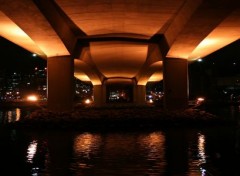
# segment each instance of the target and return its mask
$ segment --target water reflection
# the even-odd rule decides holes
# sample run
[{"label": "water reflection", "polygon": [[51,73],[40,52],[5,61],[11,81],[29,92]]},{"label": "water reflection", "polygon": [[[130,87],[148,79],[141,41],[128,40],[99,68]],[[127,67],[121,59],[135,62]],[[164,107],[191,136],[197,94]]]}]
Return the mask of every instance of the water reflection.
[{"label": "water reflection", "polygon": [[199,165],[206,163],[206,159],[205,148],[205,136],[203,134],[199,133],[198,136],[198,153],[199,161]]},{"label": "water reflection", "polygon": [[206,134],[198,131],[192,131],[188,129],[172,129],[165,131],[146,132],[140,133],[109,133],[105,134],[97,133],[74,133],[66,131],[49,131],[37,133],[26,133],[23,135],[19,135],[19,132],[15,131],[15,141],[8,141],[11,147],[4,147],[4,152],[10,153],[13,157],[18,156],[19,161],[15,163],[11,161],[11,168],[18,168],[22,157],[22,151],[23,153],[25,165],[21,164],[21,168],[29,169],[30,174],[24,174],[25,176],[50,175],[64,176],[68,175],[89,176],[97,175],[98,176],[118,176],[122,175],[129,176],[136,175],[140,176],[169,175],[196,176],[206,176],[206,171],[200,165],[207,162],[206,139]]},{"label": "water reflection", "polygon": [[20,108],[13,108],[15,109],[5,110],[0,110],[0,124],[10,123],[12,122],[19,121],[21,117],[21,115],[22,113]]},{"label": "water reflection", "polygon": [[49,163],[49,158],[48,153],[49,155],[48,147],[47,143],[45,141],[41,141],[33,140],[31,141],[30,141],[28,146],[27,149],[26,157],[27,159],[27,163],[30,170],[31,176],[36,176],[44,172],[44,171],[46,167]]},{"label": "water reflection", "polygon": [[76,170],[76,168],[81,169],[86,169],[92,167],[92,165],[89,161],[94,158],[95,154],[96,155],[99,148],[99,146],[101,143],[101,137],[100,135],[96,135],[89,133],[85,133],[78,135],[74,140],[73,149],[74,147],[74,158],[76,161],[75,165],[74,163],[72,168]]},{"label": "water reflection", "polygon": [[12,122],[19,121],[21,114],[21,110],[19,108],[15,108],[17,109],[7,111],[6,116],[7,114],[8,123]]},{"label": "water reflection", "polygon": [[[4,171],[11,172],[18,171],[18,175],[30,176],[46,175],[67,176],[65,175],[91,176],[95,175],[100,176],[129,176],[136,175],[140,176],[169,175],[194,176],[204,176],[213,169],[223,172],[238,172],[238,168],[234,171],[233,166],[233,159],[236,154],[236,149],[239,139],[240,130],[224,128],[213,128],[208,131],[204,130],[184,128],[173,128],[154,131],[130,132],[96,133],[60,130],[40,131],[31,132],[23,129],[8,129],[0,128],[0,160],[3,166],[0,165],[0,175],[4,175]],[[0,123],[8,123],[20,119],[24,112],[23,110],[17,108],[10,110],[0,111]],[[215,157],[214,153],[221,153],[220,157]]]},{"label": "water reflection", "polygon": [[146,158],[149,163],[149,167],[146,174],[149,175],[154,175],[158,173],[163,173],[165,170],[166,165],[165,154],[165,136],[160,132],[153,132],[148,135],[140,137],[140,144],[143,148],[142,149],[143,151],[147,151],[146,156]]},{"label": "water reflection", "polygon": [[80,155],[84,157],[85,158],[90,158],[90,155],[95,153],[98,149],[101,142],[101,138],[100,135],[96,135],[89,133],[83,133],[85,134],[81,134],[76,137],[74,143],[74,150],[77,155]]},{"label": "water reflection", "polygon": [[[206,159],[205,148],[205,136],[203,134],[199,133],[198,134],[198,150],[199,164],[197,165],[201,166],[201,165],[206,163]],[[201,174],[202,176],[206,176],[207,174],[205,169],[201,167],[200,168]]]},{"label": "water reflection", "polygon": [[27,152],[27,160],[30,164],[31,163],[33,162],[33,158],[35,155],[37,150],[37,146],[38,144],[36,140],[35,140],[31,142],[28,147]]}]

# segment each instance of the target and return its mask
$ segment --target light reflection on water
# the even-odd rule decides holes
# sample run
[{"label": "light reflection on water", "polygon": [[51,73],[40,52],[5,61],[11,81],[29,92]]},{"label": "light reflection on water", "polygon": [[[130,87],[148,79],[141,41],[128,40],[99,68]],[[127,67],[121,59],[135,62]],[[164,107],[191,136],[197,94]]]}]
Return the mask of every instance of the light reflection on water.
[{"label": "light reflection on water", "polygon": [[[71,175],[75,176],[91,176],[95,175],[100,176],[130,176],[134,175],[143,176],[167,175],[196,176],[207,176],[206,168],[202,168],[202,164],[209,163],[209,160],[214,160],[213,155],[217,152],[224,156],[230,156],[229,151],[235,147],[235,138],[228,129],[220,130],[218,128],[204,131],[196,129],[184,129],[180,128],[145,132],[114,132],[100,133],[69,131],[49,131],[27,132],[14,129],[7,131],[2,131],[0,127],[0,149],[1,163],[5,163],[0,168],[0,175],[5,170],[14,172],[14,170],[18,171],[18,175],[33,176],[41,175],[46,176],[54,175],[61,176]],[[14,109],[10,111],[0,111],[0,118],[2,122],[6,123],[21,119],[22,110]],[[221,143],[227,140],[230,142]],[[223,163],[230,163],[224,160]]]},{"label": "light reflection on water", "polygon": [[206,159],[205,148],[205,136],[203,134],[199,133],[198,136],[198,153],[199,161],[199,165],[206,163]]},{"label": "light reflection on water", "polygon": [[201,167],[201,165],[206,163],[207,162],[206,160],[205,145],[205,135],[204,135],[200,133],[198,135],[198,153],[199,161],[198,165],[200,166],[201,175],[204,176],[208,175],[206,174],[206,170],[205,169]]},{"label": "light reflection on water", "polygon": [[84,157],[85,158],[90,158],[90,154],[94,154],[99,147],[98,145],[99,145],[101,141],[101,137],[100,135],[96,135],[89,133],[84,133],[77,136],[74,141],[74,150],[77,155],[80,155]]},{"label": "light reflection on water", "polygon": [[[206,162],[205,149],[205,136],[197,131],[194,131],[195,135],[188,136],[185,141],[180,141],[185,145],[173,146],[177,149],[173,152],[175,161],[171,160],[166,152],[172,152],[167,150],[166,137],[165,132],[159,131],[153,131],[155,132],[141,133],[110,133],[106,134],[85,132],[87,133],[65,133],[61,132],[58,137],[53,138],[51,132],[40,137],[41,141],[39,140],[39,133],[34,140],[29,140],[27,147],[27,160],[31,165],[32,174],[43,173],[47,175],[57,175],[61,173],[72,175],[85,176],[90,176],[94,175],[103,176],[138,175],[143,176],[168,175],[199,176],[204,175],[204,170],[200,167],[200,163]],[[36,153],[43,150],[37,146],[41,145],[47,148],[40,158],[38,153],[38,160],[36,160]],[[182,172],[182,170],[178,171],[178,167],[181,167],[185,165],[189,165],[188,170]],[[189,139],[197,142],[193,145],[189,143]],[[188,150],[184,156],[180,152],[184,150]],[[171,164],[172,162],[176,162],[178,166]],[[190,146],[190,148],[181,148],[184,146]],[[48,146],[42,144],[48,142]],[[175,171],[169,174],[169,170]],[[185,158],[179,158],[178,156],[187,157]],[[187,154],[192,151],[192,155]],[[38,163],[44,163],[42,166]]]},{"label": "light reflection on water", "polygon": [[7,113],[7,115],[8,123],[12,122],[19,121],[21,114],[21,110],[18,108],[17,108],[13,110],[9,110]]},{"label": "light reflection on water", "polygon": [[93,166],[91,165],[93,164],[89,163],[89,162],[94,155],[96,155],[101,143],[101,136],[99,135],[88,133],[82,133],[84,134],[80,134],[75,137],[73,147],[74,153],[74,157],[75,163],[72,164],[72,168],[75,170],[80,169],[87,169]]},{"label": "light reflection on water", "polygon": [[12,122],[19,121],[21,116],[21,109],[19,108],[13,108],[15,109],[5,110],[1,110],[0,108],[0,124],[10,123]]},{"label": "light reflection on water", "polygon": [[[173,129],[174,139],[172,133],[167,130],[161,131],[130,133],[92,133],[88,132],[84,133],[78,132],[61,131],[57,132],[53,131],[28,132],[24,133],[16,132],[14,141],[1,141],[0,146],[1,155],[4,162],[12,169],[20,167],[23,168],[29,168],[29,173],[22,174],[26,176],[47,175],[62,175],[91,176],[95,175],[100,176],[118,176],[122,175],[127,176],[137,175],[140,176],[171,175],[194,176],[206,176],[205,168],[201,168],[201,164],[207,163],[207,156],[206,143],[206,134],[197,130],[191,130]],[[18,155],[17,162],[13,162],[16,158]],[[8,146],[2,147],[8,142]],[[175,137],[180,137],[177,140]]]},{"label": "light reflection on water", "polygon": [[153,132],[140,137],[139,138],[139,142],[142,151],[146,151],[146,160],[150,163],[149,166],[147,173],[147,175],[154,175],[158,173],[163,173],[166,167],[166,160],[164,155],[165,153],[165,137],[163,133],[161,132]]},{"label": "light reflection on water", "polygon": [[35,140],[31,142],[28,147],[27,152],[27,160],[29,163],[33,163],[33,159],[36,153],[37,149],[37,144],[38,144],[36,140]]}]

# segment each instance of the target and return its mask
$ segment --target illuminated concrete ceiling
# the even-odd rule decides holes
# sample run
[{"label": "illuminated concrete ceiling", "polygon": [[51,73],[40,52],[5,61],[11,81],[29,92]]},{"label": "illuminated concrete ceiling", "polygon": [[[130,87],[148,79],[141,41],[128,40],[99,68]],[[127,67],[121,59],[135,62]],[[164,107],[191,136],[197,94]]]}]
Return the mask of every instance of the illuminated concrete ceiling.
[{"label": "illuminated concrete ceiling", "polygon": [[110,0],[29,0],[0,0],[0,35],[5,38],[30,51],[38,54],[44,58],[55,56],[72,55],[75,60],[75,76],[85,81],[90,81],[95,85],[101,84],[103,80],[113,78],[134,78],[139,85],[144,85],[149,81],[158,81],[162,79],[162,64],[163,58],[170,57],[186,59],[193,61],[201,57],[204,57],[240,38],[240,0],[130,0],[126,1]]},{"label": "illuminated concrete ceiling", "polygon": [[0,11],[1,9],[0,18],[0,25],[1,27],[0,32],[1,36],[21,46],[22,47],[43,57],[49,57],[57,55],[68,55],[69,53],[57,34],[35,4],[31,1],[27,0],[24,1],[20,0],[0,0]]},{"label": "illuminated concrete ceiling", "polygon": [[147,44],[129,43],[123,42],[125,43],[119,42],[91,42],[90,44],[90,48],[93,61],[97,66],[99,70],[105,77],[109,78],[116,77],[133,78],[138,72],[145,62],[146,61],[148,46]]},{"label": "illuminated concrete ceiling", "polygon": [[57,3],[79,28],[80,28],[89,36],[96,35],[115,34],[119,34],[131,36],[139,35],[141,37],[146,38],[150,38],[160,30],[168,21],[172,19],[184,2],[184,0],[167,0],[162,1],[158,0],[142,0],[138,1],[134,0],[125,1],[107,0],[80,1],[78,0],[67,1],[65,0],[56,0]]}]

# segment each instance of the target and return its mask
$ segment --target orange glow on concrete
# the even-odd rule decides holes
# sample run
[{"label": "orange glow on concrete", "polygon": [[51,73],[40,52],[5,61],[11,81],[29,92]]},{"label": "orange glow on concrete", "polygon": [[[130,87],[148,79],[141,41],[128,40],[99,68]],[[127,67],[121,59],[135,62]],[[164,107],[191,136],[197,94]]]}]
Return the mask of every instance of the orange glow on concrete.
[{"label": "orange glow on concrete", "polygon": [[89,81],[94,85],[99,85],[103,84],[101,82],[100,76],[96,73],[96,69],[95,69],[90,66],[92,65],[85,62],[88,62],[83,60],[78,59],[74,59],[74,76],[82,81],[86,81],[89,82]]},{"label": "orange glow on concrete", "polygon": [[85,73],[81,72],[77,72],[77,74],[75,71],[74,75],[75,77],[82,81],[86,81],[87,82],[91,81],[87,75]]},{"label": "orange glow on concrete", "polygon": [[137,80],[137,84],[140,85],[146,85],[148,81],[149,82],[161,81],[163,78],[162,69],[163,65],[163,61],[158,61],[150,65],[146,71],[145,71],[143,76],[139,77]]},{"label": "orange glow on concrete", "polygon": [[29,1],[12,1],[8,3],[2,3],[1,5],[0,20],[0,24],[1,28],[0,32],[5,32],[1,36],[20,46],[33,53],[36,53],[43,58],[51,57],[55,56],[68,55],[70,54],[64,45],[62,41],[50,24],[46,19],[46,17],[42,14],[37,6],[33,2]]},{"label": "orange glow on concrete", "polygon": [[163,75],[162,72],[158,71],[160,72],[156,72],[149,78],[148,82],[154,82],[161,81],[163,79]]},{"label": "orange glow on concrete", "polygon": [[130,79],[125,78],[127,79],[121,78],[109,78],[111,79],[107,79],[105,82],[105,84],[115,84],[119,83],[123,84],[127,84],[131,85],[133,82],[133,81],[134,80]]},{"label": "orange glow on concrete", "polygon": [[[166,57],[181,58],[187,59],[190,61],[195,60],[200,57],[202,58],[214,52],[235,41],[240,38],[240,11],[236,7],[236,10],[231,13],[225,8],[216,8],[211,11],[204,11],[204,8],[199,8],[189,20],[185,26],[179,34],[175,39],[175,40],[171,46],[169,51]],[[231,6],[230,1],[227,5]],[[213,14],[218,14],[218,16],[211,15]],[[234,3],[231,5],[234,6]],[[204,28],[201,26],[205,26]]]},{"label": "orange glow on concrete", "polygon": [[143,65],[146,60],[148,48],[148,44],[142,44],[127,42],[122,42],[118,41],[120,42],[91,42],[90,44],[90,48],[93,61],[96,65],[100,72],[107,78],[116,77],[133,78],[138,72]]},{"label": "orange glow on concrete", "polygon": [[72,1],[58,0],[56,1],[63,10],[72,20],[75,24],[89,35],[114,34],[129,34],[127,35],[136,34],[140,34],[149,38],[155,34],[159,31],[159,29],[163,28],[165,23],[173,17],[178,9],[185,2],[182,0],[174,0],[170,2],[166,1],[117,1],[111,0],[107,3],[104,1],[96,1],[96,3],[90,3],[87,1]]},{"label": "orange glow on concrete", "polygon": [[1,27],[0,32],[0,36],[1,36],[18,45],[29,51],[37,53],[41,56],[45,56],[45,55],[38,47],[30,37],[18,26],[10,19],[3,13],[0,10],[0,25]]},{"label": "orange glow on concrete", "polygon": [[203,40],[202,41],[195,49],[191,54],[189,57],[189,60],[195,60],[198,56],[203,57],[211,53],[216,51],[221,48],[239,39],[240,37],[240,22],[239,20],[240,16],[240,12],[236,10],[232,13],[224,20]]}]

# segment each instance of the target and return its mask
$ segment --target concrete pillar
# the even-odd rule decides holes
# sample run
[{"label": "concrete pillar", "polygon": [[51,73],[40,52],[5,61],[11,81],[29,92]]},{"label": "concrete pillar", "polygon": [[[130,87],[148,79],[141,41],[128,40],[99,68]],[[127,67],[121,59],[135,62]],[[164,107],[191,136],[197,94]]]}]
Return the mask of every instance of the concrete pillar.
[{"label": "concrete pillar", "polygon": [[106,104],[106,85],[95,85],[93,86],[93,90],[94,102],[95,106],[102,106]]},{"label": "concrete pillar", "polygon": [[73,107],[74,89],[74,64],[73,59],[69,56],[59,56],[57,57],[52,57],[48,58],[47,63],[48,72],[47,73],[47,79],[48,93],[47,91],[48,97],[48,109],[52,111],[58,112],[71,111]]},{"label": "concrete pillar", "polygon": [[146,104],[146,86],[144,85],[136,85],[134,86],[133,95],[134,103],[138,105],[142,105]]},{"label": "concrete pillar", "polygon": [[187,108],[188,104],[188,62],[186,59],[170,58],[165,58],[163,64],[163,74],[164,94],[164,108],[167,109],[172,110],[179,109],[183,109]]}]

